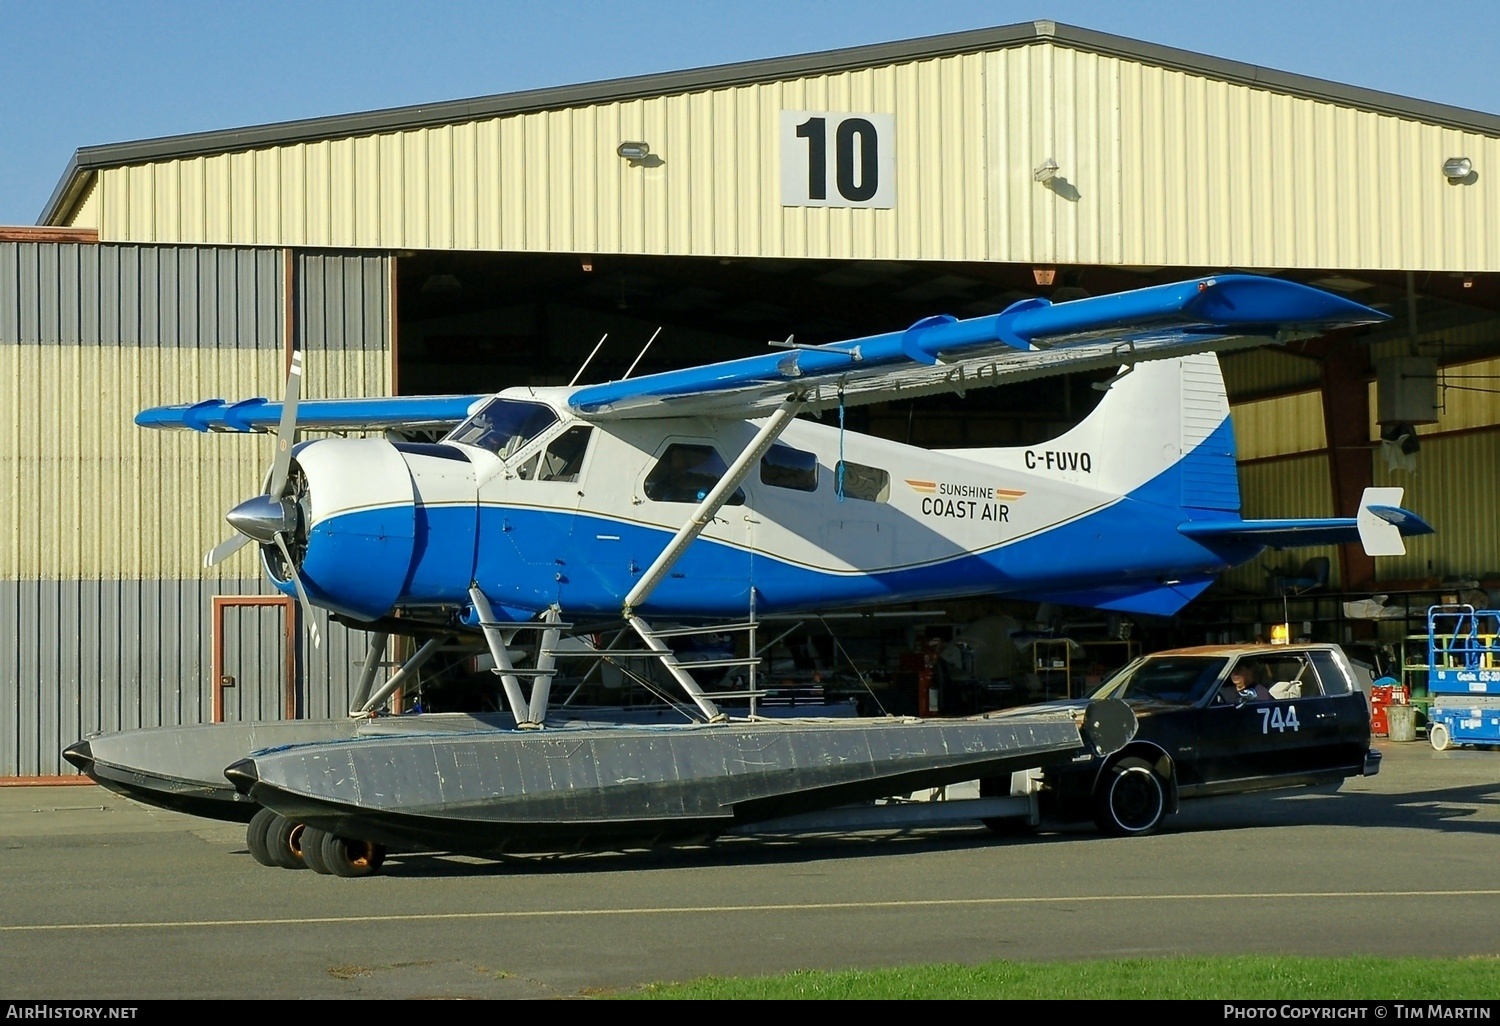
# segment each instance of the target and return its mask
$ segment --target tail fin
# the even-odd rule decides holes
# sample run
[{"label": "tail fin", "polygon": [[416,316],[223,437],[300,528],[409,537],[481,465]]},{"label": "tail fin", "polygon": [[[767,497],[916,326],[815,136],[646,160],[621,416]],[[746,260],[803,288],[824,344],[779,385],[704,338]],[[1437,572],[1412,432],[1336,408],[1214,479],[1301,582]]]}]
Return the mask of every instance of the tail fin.
[{"label": "tail fin", "polygon": [[1240,504],[1235,446],[1223,378],[1215,354],[1198,355],[1142,362],[1125,369],[1108,383],[1105,396],[1085,419],[1056,439],[1030,447],[952,451],[956,455],[1010,468],[1046,472],[1071,483],[1184,508],[1237,512]]}]

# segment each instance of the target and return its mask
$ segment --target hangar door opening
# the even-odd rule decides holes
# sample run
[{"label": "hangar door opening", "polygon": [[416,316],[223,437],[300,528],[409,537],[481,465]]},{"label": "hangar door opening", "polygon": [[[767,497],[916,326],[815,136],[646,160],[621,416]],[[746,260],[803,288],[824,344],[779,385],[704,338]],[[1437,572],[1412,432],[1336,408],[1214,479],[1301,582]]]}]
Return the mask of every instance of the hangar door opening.
[{"label": "hangar door opening", "polygon": [[[902,330],[924,317],[944,313],[963,318],[996,313],[1017,300],[1043,295],[1059,300],[1088,294],[1062,280],[1043,290],[1033,284],[1031,268],[1018,265],[954,265],[941,263],[423,252],[396,257],[396,382],[402,395],[471,393],[521,385],[566,385],[582,370],[580,385],[764,353],[770,340],[815,344]],[[1075,375],[1017,385],[848,410],[849,429],[928,447],[1033,444],[1060,434],[1091,410],[1103,393],[1089,386],[1107,375]],[[602,337],[599,353],[583,366]]]}]

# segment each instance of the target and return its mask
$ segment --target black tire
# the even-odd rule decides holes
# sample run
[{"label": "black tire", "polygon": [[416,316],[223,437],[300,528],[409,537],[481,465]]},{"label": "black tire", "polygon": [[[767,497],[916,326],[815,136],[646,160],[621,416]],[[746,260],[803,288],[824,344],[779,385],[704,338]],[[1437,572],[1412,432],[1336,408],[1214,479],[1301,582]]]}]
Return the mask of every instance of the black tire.
[{"label": "black tire", "polygon": [[268,844],[268,833],[278,817],[273,811],[261,807],[251,819],[247,827],[246,840],[248,851],[259,865],[275,868],[278,864],[272,858]]},{"label": "black tire", "polygon": [[271,865],[287,869],[306,869],[303,850],[304,825],[292,821],[278,814],[272,814],[276,817],[268,826],[266,832],[266,845]]},{"label": "black tire", "polygon": [[386,857],[386,847],[372,842],[351,839],[324,832],[320,849],[320,860],[332,875],[352,878],[370,876],[378,872]]},{"label": "black tire", "polygon": [[1160,826],[1166,814],[1168,803],[1167,783],[1148,762],[1140,758],[1128,757],[1114,762],[1104,772],[1096,786],[1094,798],[1095,821],[1100,830],[1114,836],[1143,836],[1155,832]]},{"label": "black tire", "polygon": [[303,826],[301,836],[301,848],[303,860],[307,867],[317,873],[324,875],[328,875],[332,872],[323,860],[322,853],[323,840],[328,836],[325,831],[311,826]]}]

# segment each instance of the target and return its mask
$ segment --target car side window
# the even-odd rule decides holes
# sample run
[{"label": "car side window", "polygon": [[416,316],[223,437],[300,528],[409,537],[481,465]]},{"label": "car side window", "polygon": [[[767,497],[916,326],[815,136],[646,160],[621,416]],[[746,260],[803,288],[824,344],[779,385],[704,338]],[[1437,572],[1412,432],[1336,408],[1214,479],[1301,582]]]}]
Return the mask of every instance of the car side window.
[{"label": "car side window", "polygon": [[1354,684],[1332,651],[1318,650],[1310,653],[1312,661],[1321,685],[1321,692],[1326,695],[1342,695],[1350,693]]}]

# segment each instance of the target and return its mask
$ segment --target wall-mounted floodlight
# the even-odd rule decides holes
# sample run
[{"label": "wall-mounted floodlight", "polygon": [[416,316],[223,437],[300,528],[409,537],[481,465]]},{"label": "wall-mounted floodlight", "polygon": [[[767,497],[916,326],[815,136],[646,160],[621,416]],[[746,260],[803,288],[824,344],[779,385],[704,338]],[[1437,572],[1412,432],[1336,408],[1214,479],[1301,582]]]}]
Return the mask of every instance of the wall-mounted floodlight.
[{"label": "wall-mounted floodlight", "polygon": [[616,151],[617,155],[629,161],[632,165],[636,165],[650,156],[650,149],[649,144],[643,141],[626,141],[619,144]]},{"label": "wall-mounted floodlight", "polygon": [[1034,169],[1033,174],[1034,181],[1039,182],[1047,182],[1054,178],[1057,174],[1059,170],[1059,166],[1055,158],[1048,158],[1045,162]]},{"label": "wall-mounted floodlight", "polygon": [[1450,184],[1457,184],[1468,180],[1473,172],[1472,161],[1466,157],[1453,157],[1446,159],[1442,167],[1442,173]]}]

